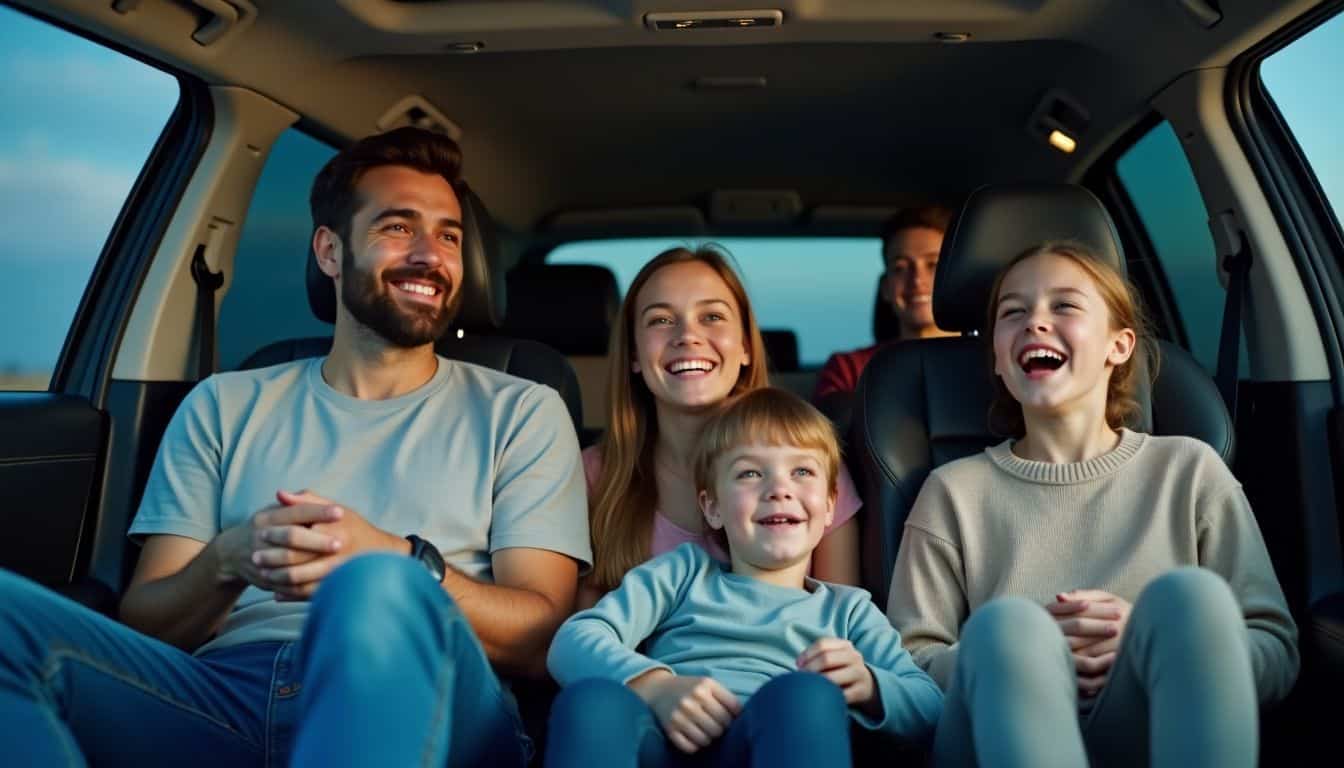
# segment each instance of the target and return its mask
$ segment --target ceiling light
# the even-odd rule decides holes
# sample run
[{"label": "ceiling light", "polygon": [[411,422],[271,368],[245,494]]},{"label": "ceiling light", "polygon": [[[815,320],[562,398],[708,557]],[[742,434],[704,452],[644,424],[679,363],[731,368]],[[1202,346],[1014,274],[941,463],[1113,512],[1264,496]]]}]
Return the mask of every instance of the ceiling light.
[{"label": "ceiling light", "polygon": [[721,29],[746,29],[780,27],[785,17],[780,9],[754,9],[745,10],[666,12],[657,12],[645,14],[644,19],[646,26],[652,31],[677,31]]},{"label": "ceiling light", "polygon": [[944,43],[962,43],[971,40],[971,34],[967,32],[937,32],[932,36],[937,40]]},{"label": "ceiling light", "polygon": [[1056,129],[1051,131],[1048,137],[1049,144],[1058,150],[1066,154],[1074,152],[1077,146],[1076,140],[1060,130]]}]

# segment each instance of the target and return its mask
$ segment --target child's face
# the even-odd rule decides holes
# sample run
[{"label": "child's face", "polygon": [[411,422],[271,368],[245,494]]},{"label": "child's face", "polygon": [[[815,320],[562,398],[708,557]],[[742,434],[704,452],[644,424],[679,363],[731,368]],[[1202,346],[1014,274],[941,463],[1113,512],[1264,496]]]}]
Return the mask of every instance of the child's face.
[{"label": "child's face", "polygon": [[1013,267],[1003,280],[996,307],[993,339],[996,374],[1001,377],[1010,394],[1022,405],[1025,415],[1061,416],[1084,409],[1098,411],[1104,419],[1107,387],[1113,368],[1127,361],[1134,350],[1135,336],[1131,329],[1111,329],[1110,312],[1090,275],[1069,258],[1053,254],[1043,254],[1025,260]]},{"label": "child's face", "polygon": [[715,462],[713,494],[700,492],[700,504],[708,525],[725,532],[736,571],[743,565],[755,570],[774,571],[807,561],[833,517],[834,499],[828,486],[826,460],[822,452],[789,446],[746,445],[732,450]]}]

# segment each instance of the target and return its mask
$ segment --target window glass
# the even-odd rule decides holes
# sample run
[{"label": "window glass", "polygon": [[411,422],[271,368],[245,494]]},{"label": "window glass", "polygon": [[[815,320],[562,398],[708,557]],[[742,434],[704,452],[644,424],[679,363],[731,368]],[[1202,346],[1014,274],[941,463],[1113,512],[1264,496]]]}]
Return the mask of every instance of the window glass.
[{"label": "window glass", "polygon": [[1208,214],[1186,156],[1171,125],[1165,120],[1144,136],[1117,161],[1117,173],[1145,228],[1176,303],[1176,312],[1185,330],[1192,355],[1212,374],[1216,369],[1225,292],[1218,278],[1214,243],[1208,225]]},{"label": "window glass", "polygon": [[219,369],[233,370],[247,357],[269,343],[285,339],[332,335],[333,327],[318,320],[310,310],[306,292],[305,271],[310,252],[311,217],[308,204],[311,183],[322,166],[336,153],[332,147],[292,128],[280,136],[271,151],[259,179],[243,227],[233,265],[235,272],[230,287],[221,304],[218,334]]},{"label": "window glass", "polygon": [[1338,77],[1344,70],[1344,15],[1336,16],[1266,59],[1261,66],[1261,76],[1267,90],[1282,114],[1315,174],[1337,218],[1344,207],[1344,152],[1339,139],[1340,128],[1344,123],[1344,105],[1338,97]]},{"label": "window glass", "polygon": [[0,180],[0,232],[5,233],[0,260],[0,389],[46,389],[96,262],[133,185],[179,100],[178,80],[139,61],[0,5]]},{"label": "window glass", "polygon": [[[872,344],[872,314],[877,282],[883,268],[880,239],[874,238],[727,238],[714,241],[732,255],[763,329],[792,330],[797,336],[800,363],[808,367],[821,365],[832,352],[848,350]],[[662,251],[677,246],[695,247],[698,243],[672,239],[637,238],[578,242],[559,246],[546,257],[550,263],[591,264],[606,266],[614,272],[623,296],[641,266]]]}]

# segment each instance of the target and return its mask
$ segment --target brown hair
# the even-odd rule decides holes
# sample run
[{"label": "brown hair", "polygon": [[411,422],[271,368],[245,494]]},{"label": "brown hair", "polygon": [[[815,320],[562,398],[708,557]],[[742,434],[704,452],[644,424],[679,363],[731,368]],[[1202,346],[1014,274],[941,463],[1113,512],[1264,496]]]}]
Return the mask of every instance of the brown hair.
[{"label": "brown hair", "polygon": [[[1151,381],[1156,374],[1158,363],[1156,348],[1151,339],[1148,322],[1136,290],[1118,269],[1098,256],[1090,247],[1075,242],[1060,241],[1045,243],[1031,248],[1014,257],[997,275],[992,286],[987,314],[988,337],[992,340],[997,316],[996,310],[1003,282],[1013,268],[1026,260],[1043,255],[1055,255],[1071,260],[1087,273],[1097,288],[1108,310],[1112,329],[1130,328],[1136,338],[1134,352],[1127,361],[1115,367],[1108,382],[1105,416],[1107,424],[1114,429],[1124,426],[1134,426],[1141,411],[1136,393],[1143,377]],[[1021,438],[1025,433],[1025,424],[1021,407],[1008,390],[999,376],[994,375],[995,393],[989,412],[990,429],[996,434]],[[990,370],[994,370],[994,352],[991,340],[989,348]]]},{"label": "brown hair", "polygon": [[807,450],[815,450],[823,454],[828,489],[832,495],[836,495],[841,455],[833,423],[806,401],[783,389],[764,387],[736,397],[703,426],[693,457],[693,478],[697,492],[704,491],[713,496],[715,464],[723,455],[741,446],[753,444],[796,447]]},{"label": "brown hair", "polygon": [[931,229],[945,234],[951,224],[954,214],[952,210],[941,205],[925,205],[901,209],[883,224],[881,233],[884,262],[886,249],[892,239],[900,232],[908,229],[921,228]]},{"label": "brown hair", "polygon": [[348,243],[350,221],[358,205],[355,190],[362,175],[371,169],[384,166],[405,166],[422,172],[441,176],[458,190],[462,164],[461,149],[454,140],[444,135],[413,127],[407,126],[384,133],[368,136],[345,148],[327,162],[315,178],[310,193],[310,206],[314,232],[320,227],[326,227],[339,235],[343,243]]},{"label": "brown hair", "polygon": [[600,443],[601,467],[589,504],[595,566],[589,578],[598,589],[614,589],[626,572],[649,558],[657,495],[653,456],[658,428],[654,400],[639,374],[631,372],[636,355],[633,331],[639,293],[654,273],[669,265],[695,262],[709,266],[720,276],[737,302],[743,327],[744,342],[750,358],[729,396],[768,387],[767,364],[759,327],[744,287],[725,253],[712,245],[696,249],[674,248],[658,254],[639,271],[626,293],[610,339],[608,427]]}]

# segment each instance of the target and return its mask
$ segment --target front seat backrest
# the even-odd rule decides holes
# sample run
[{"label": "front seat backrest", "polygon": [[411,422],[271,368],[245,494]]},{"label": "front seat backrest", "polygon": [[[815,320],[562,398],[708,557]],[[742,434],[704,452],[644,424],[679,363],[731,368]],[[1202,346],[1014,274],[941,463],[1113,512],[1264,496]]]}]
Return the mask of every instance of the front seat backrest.
[{"label": "front seat backrest", "polygon": [[[577,377],[563,355],[539,342],[496,335],[505,313],[506,297],[504,282],[497,273],[492,257],[495,230],[483,203],[464,185],[459,185],[458,194],[462,209],[464,232],[462,247],[463,270],[461,307],[452,327],[435,345],[436,352],[444,357],[484,366],[553,387],[562,396],[577,430],[582,424],[582,408]],[[239,369],[258,368],[298,359],[325,355],[330,349],[331,337],[311,337],[280,341],[267,345],[244,360]],[[306,261],[305,280],[310,307],[317,318],[328,323],[335,323],[337,305],[333,280],[319,269],[310,254]]]},{"label": "front seat backrest", "polygon": [[[1047,241],[1068,240],[1084,244],[1125,273],[1123,250],[1108,213],[1096,198],[1083,187],[1064,184],[986,186],[971,194],[944,241],[933,289],[934,316],[939,327],[969,335],[898,343],[880,350],[864,371],[856,391],[851,443],[865,512],[862,551],[863,582],[883,606],[906,519],[924,481],[935,467],[978,452],[1005,439],[989,431],[988,413],[995,389],[989,363],[986,309],[993,280],[1003,266],[1016,255]],[[1142,410],[1133,428],[1158,434],[1184,434],[1211,444],[1229,464],[1233,449],[1232,423],[1211,379],[1185,350],[1167,342],[1158,342],[1159,375],[1150,389],[1144,379],[1136,395]]]}]

